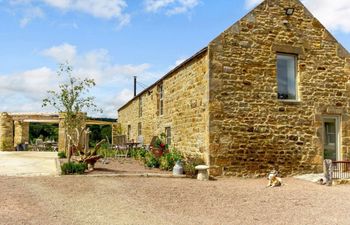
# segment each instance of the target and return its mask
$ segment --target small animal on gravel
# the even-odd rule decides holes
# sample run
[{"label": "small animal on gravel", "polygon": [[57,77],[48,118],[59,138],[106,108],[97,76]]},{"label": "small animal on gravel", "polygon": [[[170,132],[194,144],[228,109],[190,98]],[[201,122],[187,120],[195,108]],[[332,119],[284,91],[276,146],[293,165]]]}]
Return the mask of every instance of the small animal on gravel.
[{"label": "small animal on gravel", "polygon": [[277,187],[282,185],[282,180],[279,176],[278,178],[278,171],[274,170],[272,170],[269,174],[267,178],[269,180],[268,183],[267,187]]}]

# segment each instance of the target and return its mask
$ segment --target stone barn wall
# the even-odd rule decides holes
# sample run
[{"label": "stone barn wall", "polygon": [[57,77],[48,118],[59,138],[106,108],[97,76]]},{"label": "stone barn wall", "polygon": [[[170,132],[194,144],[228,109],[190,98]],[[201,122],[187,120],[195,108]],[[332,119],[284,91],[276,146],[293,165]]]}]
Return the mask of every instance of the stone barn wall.
[{"label": "stone barn wall", "polygon": [[[322,171],[323,152],[322,142],[323,136],[322,117],[328,115],[340,116],[341,124],[341,142],[343,154],[350,151],[350,129],[349,98],[350,58],[348,53],[298,0],[270,0],[265,1],[241,20],[228,29],[209,44],[210,78],[210,163],[213,168],[211,172],[215,175],[263,175],[273,168],[277,168],[284,174]],[[279,100],[277,96],[276,53],[288,53],[297,55],[297,84],[299,97],[298,101],[287,101]],[[295,9],[293,16],[287,16],[284,9],[292,5]]]},{"label": "stone barn wall", "polygon": [[[172,148],[173,147],[187,155],[198,155],[207,160],[208,133],[208,60],[207,51],[205,50],[196,56],[168,74],[162,79],[125,105],[118,111],[118,121],[122,126],[123,134],[128,134],[128,125],[131,128],[130,139],[137,140],[139,123],[141,124],[142,130],[141,134],[144,138],[144,143],[149,144],[153,136],[156,136],[165,131],[165,127],[171,127]],[[159,85],[163,84],[164,94],[164,113],[160,116],[159,93]],[[142,115],[139,114],[140,98],[142,99]]]}]

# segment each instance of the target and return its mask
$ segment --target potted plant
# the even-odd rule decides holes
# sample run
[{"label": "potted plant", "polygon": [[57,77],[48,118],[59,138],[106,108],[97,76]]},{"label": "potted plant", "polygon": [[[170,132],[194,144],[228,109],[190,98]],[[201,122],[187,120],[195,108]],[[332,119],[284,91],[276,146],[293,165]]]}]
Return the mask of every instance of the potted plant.
[{"label": "potted plant", "polygon": [[154,147],[152,149],[152,153],[153,153],[155,157],[159,158],[160,157],[165,153],[167,153],[169,148],[168,144],[166,144],[165,139],[166,141],[166,137],[165,133],[161,133],[157,139],[156,139]]}]

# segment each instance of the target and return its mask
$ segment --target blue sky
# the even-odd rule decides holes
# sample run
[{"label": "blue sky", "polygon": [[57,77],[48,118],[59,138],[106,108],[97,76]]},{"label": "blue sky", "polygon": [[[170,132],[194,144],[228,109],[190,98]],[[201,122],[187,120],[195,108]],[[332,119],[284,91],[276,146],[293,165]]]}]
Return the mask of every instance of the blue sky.
[{"label": "blue sky", "polygon": [[[97,85],[90,93],[96,97],[96,102],[105,112],[101,116],[116,117],[116,110],[132,97],[132,77],[137,74],[139,82],[148,86],[172,68],[205,46],[220,33],[244,15],[261,0],[122,0],[0,0],[0,72],[0,111],[25,112],[53,111],[53,109],[41,109],[41,101],[45,94],[46,90],[54,89],[58,83],[56,73],[58,63],[68,60],[74,67],[76,74],[93,78],[97,81]],[[308,7],[348,50],[350,49],[350,0],[303,0]],[[140,85],[137,90],[142,90]]]}]

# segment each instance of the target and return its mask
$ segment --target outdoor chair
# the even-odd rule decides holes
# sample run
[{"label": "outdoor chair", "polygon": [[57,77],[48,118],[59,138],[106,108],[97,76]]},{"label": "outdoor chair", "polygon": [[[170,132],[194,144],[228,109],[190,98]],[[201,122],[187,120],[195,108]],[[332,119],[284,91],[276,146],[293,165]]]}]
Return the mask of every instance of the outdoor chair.
[{"label": "outdoor chair", "polygon": [[135,147],[141,148],[144,148],[145,147],[144,144],[144,137],[141,135],[140,134],[137,138],[137,142],[139,144]]},{"label": "outdoor chair", "polygon": [[126,143],[126,135],[120,135],[116,137],[116,144],[114,148],[115,148],[115,158],[127,158],[128,156],[129,151],[129,147]]},{"label": "outdoor chair", "polygon": [[34,147],[34,151],[45,151],[46,147],[42,139],[36,139]]}]

